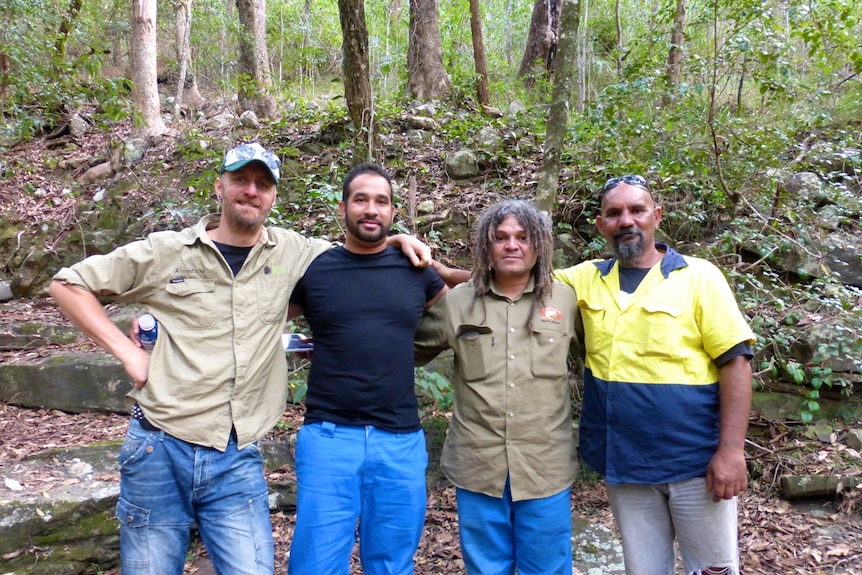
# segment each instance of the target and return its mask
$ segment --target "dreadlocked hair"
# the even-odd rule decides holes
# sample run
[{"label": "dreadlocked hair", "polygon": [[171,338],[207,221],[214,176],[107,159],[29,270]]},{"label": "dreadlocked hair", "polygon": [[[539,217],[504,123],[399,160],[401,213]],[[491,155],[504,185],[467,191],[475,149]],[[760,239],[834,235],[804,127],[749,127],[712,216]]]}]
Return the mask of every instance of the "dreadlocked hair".
[{"label": "dreadlocked hair", "polygon": [[492,274],[491,263],[491,250],[496,238],[497,227],[509,216],[514,216],[525,229],[530,246],[537,256],[537,260],[531,272],[534,280],[534,295],[526,326],[528,330],[532,328],[532,319],[537,306],[541,305],[552,292],[552,266],[553,244],[551,219],[547,213],[539,210],[529,201],[509,199],[498,203],[484,211],[477,222],[473,240],[473,252],[472,275],[474,282],[474,294],[468,310],[472,311],[478,299],[482,302],[483,313],[485,309],[484,296],[488,288]]}]

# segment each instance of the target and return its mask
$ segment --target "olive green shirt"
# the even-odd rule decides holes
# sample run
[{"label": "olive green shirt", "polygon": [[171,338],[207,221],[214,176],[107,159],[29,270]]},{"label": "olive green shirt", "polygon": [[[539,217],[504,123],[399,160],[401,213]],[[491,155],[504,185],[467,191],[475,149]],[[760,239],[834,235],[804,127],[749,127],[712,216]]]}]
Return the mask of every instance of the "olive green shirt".
[{"label": "olive green shirt", "polygon": [[144,304],[159,322],[159,333],[151,357],[147,384],[141,390],[132,390],[127,397],[138,402],[150,423],[185,442],[225,450],[231,430],[235,426],[240,449],[258,439],[276,424],[284,410],[288,391],[286,359],[280,337],[284,327],[291,291],[312,260],[332,246],[329,242],[305,238],[294,231],[266,227],[236,277],[205,231],[218,225],[218,216],[211,215],[181,232],[157,232],[142,240],[127,244],[106,255],[95,255],[57,273],[54,279],[89,290],[99,298]]},{"label": "olive green shirt", "polygon": [[532,279],[524,294],[514,301],[497,293],[492,282],[484,297],[477,300],[473,310],[469,309],[474,290],[472,281],[452,289],[425,313],[416,335],[416,360],[423,364],[445,349],[454,349],[454,407],[441,458],[441,466],[445,474],[457,487],[499,498],[503,493],[508,476],[513,501],[548,497],[570,487],[577,470],[577,455],[571,413],[573,385],[568,375],[567,358],[570,346],[578,344],[574,324],[579,312],[574,291],[567,286],[555,283],[552,295],[533,312],[531,330],[526,327],[533,298]]}]

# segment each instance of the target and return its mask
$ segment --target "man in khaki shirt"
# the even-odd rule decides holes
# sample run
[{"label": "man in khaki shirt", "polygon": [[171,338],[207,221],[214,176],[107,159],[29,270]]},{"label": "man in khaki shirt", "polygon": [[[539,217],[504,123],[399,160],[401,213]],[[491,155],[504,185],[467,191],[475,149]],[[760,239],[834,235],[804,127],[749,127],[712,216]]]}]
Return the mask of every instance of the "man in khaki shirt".
[{"label": "man in khaki shirt", "polygon": [[[192,525],[196,524],[217,572],[238,575],[266,575],[274,573],[274,552],[263,460],[256,441],[276,423],[284,409],[287,393],[287,370],[281,338],[291,292],[309,264],[332,245],[327,241],[307,239],[294,232],[263,225],[275,201],[280,162],[276,155],[253,142],[228,150],[214,188],[222,213],[203,218],[195,227],[178,232],[160,232],[58,271],[51,285],[51,294],[70,319],[91,338],[121,361],[136,388],[128,394],[133,416],[120,454],[121,490],[116,512],[120,525],[122,571],[127,575],[181,575]],[[158,321],[158,337],[151,355],[124,335],[107,317],[97,297],[145,305]],[[409,240],[404,249],[409,252],[416,247]]]},{"label": "man in khaki shirt", "polygon": [[571,520],[569,491],[577,469],[571,412],[572,385],[568,377],[567,356],[570,348],[579,342],[574,330],[578,311],[574,291],[552,281],[552,242],[550,218],[525,201],[507,200],[487,209],[478,222],[473,245],[472,280],[453,289],[427,311],[416,334],[416,361],[423,364],[447,348],[455,353],[454,409],[441,460],[442,469],[456,487],[461,547],[468,574],[492,573],[571,574]]}]

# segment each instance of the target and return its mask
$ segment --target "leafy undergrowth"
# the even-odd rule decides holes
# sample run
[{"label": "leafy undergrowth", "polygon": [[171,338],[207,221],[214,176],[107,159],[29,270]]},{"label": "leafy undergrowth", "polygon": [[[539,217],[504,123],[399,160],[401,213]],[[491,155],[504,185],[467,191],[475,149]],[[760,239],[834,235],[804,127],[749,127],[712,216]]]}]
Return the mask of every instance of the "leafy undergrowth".
[{"label": "leafy undergrowth", "polygon": [[[840,435],[826,441],[806,438],[799,428],[786,427],[779,422],[767,421],[753,413],[747,453],[753,478],[750,488],[740,499],[740,549],[745,573],[766,575],[787,574],[862,574],[862,518],[860,508],[862,490],[833,499],[792,504],[779,498],[777,491],[778,478],[783,474],[862,474],[862,461],[857,453],[842,443]],[[71,414],[53,410],[27,409],[0,402],[0,427],[4,430],[0,453],[0,464],[7,464],[46,449],[82,445],[101,440],[122,438],[128,418],[115,414]],[[453,488],[441,486],[429,492],[425,533],[416,557],[416,575],[445,575],[463,572],[457,533],[457,517]],[[571,491],[574,513],[613,529],[613,521],[602,484],[593,477],[580,480]],[[279,571],[286,563],[294,521],[293,512],[275,512],[272,517]],[[292,433],[301,425],[302,407],[290,406],[271,436]],[[186,567],[186,573],[210,574],[203,546],[196,542],[191,558]],[[291,479],[292,469],[268,471],[271,480]],[[362,573],[355,552],[351,573]],[[106,571],[104,575],[116,575],[115,571]]]}]

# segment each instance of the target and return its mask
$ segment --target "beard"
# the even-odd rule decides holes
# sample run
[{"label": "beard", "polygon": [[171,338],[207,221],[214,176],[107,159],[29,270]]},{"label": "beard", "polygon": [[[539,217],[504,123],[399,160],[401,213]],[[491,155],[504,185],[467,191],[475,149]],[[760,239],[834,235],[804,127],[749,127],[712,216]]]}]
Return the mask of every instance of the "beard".
[{"label": "beard", "polygon": [[[645,238],[643,232],[636,228],[622,230],[614,235],[614,251],[622,267],[636,267],[637,263],[644,254],[644,244]],[[626,234],[633,234],[637,236],[637,240],[633,242],[629,241],[623,242],[619,241],[620,236]]]},{"label": "beard", "polygon": [[252,232],[261,227],[266,220],[266,214],[255,216],[249,216],[233,209],[229,209],[227,214],[232,224],[237,230],[245,232]]},{"label": "beard", "polygon": [[363,242],[371,244],[376,244],[384,240],[388,235],[390,227],[384,224],[379,220],[374,220],[381,225],[376,232],[370,232],[361,227],[360,221],[345,217],[345,223],[348,230],[354,237]]}]

